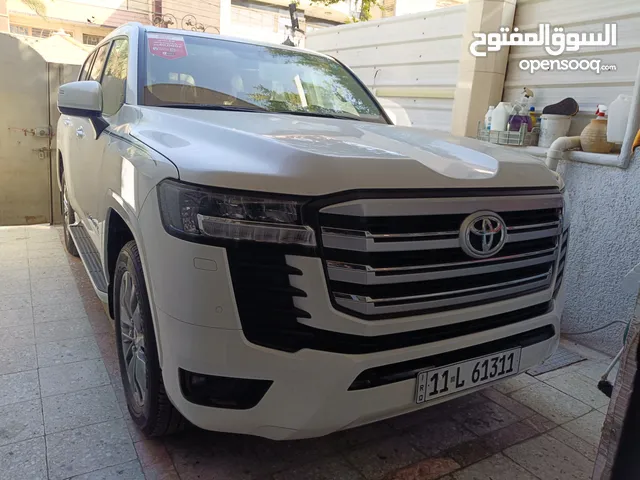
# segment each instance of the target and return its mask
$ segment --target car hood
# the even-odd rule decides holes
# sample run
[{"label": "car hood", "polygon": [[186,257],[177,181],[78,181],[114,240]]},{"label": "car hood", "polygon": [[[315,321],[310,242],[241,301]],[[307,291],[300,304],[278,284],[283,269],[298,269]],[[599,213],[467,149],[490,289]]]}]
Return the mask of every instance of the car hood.
[{"label": "car hood", "polygon": [[305,195],[319,195],[348,190],[365,189],[529,187],[557,186],[556,177],[541,161],[529,155],[484,142],[411,127],[401,127],[360,121],[267,113],[216,111],[153,107],[139,107],[136,121],[129,124],[130,134],[165,156],[175,164],[182,180],[200,184],[249,190]]}]

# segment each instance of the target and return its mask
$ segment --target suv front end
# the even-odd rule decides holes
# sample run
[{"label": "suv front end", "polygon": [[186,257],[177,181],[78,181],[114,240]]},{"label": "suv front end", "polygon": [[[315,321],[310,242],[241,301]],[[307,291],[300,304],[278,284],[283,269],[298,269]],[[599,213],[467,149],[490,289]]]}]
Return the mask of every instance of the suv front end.
[{"label": "suv front end", "polygon": [[443,367],[505,351],[519,352],[513,375],[540,363],[554,351],[558,343],[560,317],[564,301],[563,275],[569,228],[562,192],[552,187],[482,189],[358,190],[312,197],[217,189],[166,179],[150,193],[139,215],[148,284],[165,387],[173,404],[191,422],[205,429],[251,434],[280,440],[313,437],[395,416],[478,390],[498,380],[485,372],[480,381],[450,394],[445,389],[428,399],[418,390],[419,375]]}]

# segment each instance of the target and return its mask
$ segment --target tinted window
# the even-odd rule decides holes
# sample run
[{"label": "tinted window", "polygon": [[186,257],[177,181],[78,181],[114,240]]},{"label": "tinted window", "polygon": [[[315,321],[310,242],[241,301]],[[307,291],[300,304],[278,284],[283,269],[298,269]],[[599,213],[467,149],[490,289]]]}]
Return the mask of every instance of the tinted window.
[{"label": "tinted window", "polygon": [[95,60],[92,67],[89,75],[87,79],[88,80],[100,81],[100,79],[108,52],[110,44],[105,44],[97,51]]},{"label": "tinted window", "polygon": [[126,82],[128,66],[128,49],[129,45],[127,39],[116,39],[110,52],[102,79],[103,99],[103,112],[107,115],[112,115],[116,113],[125,102]]},{"label": "tinted window", "polygon": [[87,78],[88,72],[91,65],[91,63],[94,57],[94,54],[93,54],[89,56],[85,62],[79,75],[79,79],[80,81],[88,79]]},{"label": "tinted window", "polygon": [[183,35],[149,34],[146,43],[146,67],[142,76],[143,102],[147,105],[188,108],[193,104],[204,107],[287,113],[295,113],[299,115],[334,116],[386,123],[379,109],[370,96],[349,71],[332,59],[319,55],[289,49],[248,44],[211,38]]}]

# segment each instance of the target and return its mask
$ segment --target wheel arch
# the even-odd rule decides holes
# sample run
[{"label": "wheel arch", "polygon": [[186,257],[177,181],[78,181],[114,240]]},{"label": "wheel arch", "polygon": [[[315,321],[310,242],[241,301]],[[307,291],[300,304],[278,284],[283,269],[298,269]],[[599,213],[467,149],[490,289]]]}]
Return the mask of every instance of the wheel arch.
[{"label": "wheel arch", "polygon": [[154,326],[159,363],[162,367],[162,351],[160,339],[160,334],[155,313],[155,305],[148,272],[144,247],[139,229],[137,227],[137,217],[126,209],[125,205],[114,192],[110,192],[105,216],[103,256],[103,269],[108,287],[108,306],[110,318],[115,318],[113,301],[114,275],[117,260],[121,249],[128,241],[135,240],[139,250],[146,287],[146,292],[149,300],[152,319]]},{"label": "wheel arch", "polygon": [[114,287],[113,277],[118,256],[122,248],[127,243],[135,238],[133,233],[127,222],[123,219],[122,215],[112,208],[109,208],[106,218],[105,229],[106,233],[104,255],[104,267],[108,288],[108,307],[111,318],[115,318],[114,313],[113,298],[113,285]]},{"label": "wheel arch", "polygon": [[62,181],[64,173],[64,164],[62,151],[58,149],[57,152],[57,161],[56,163],[57,169],[56,173],[58,185],[59,190],[62,192]]}]

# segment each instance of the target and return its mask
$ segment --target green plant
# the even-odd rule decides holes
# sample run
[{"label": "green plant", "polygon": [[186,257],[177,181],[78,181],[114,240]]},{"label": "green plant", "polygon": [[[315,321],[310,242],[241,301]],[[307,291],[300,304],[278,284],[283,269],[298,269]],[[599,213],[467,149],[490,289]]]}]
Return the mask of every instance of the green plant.
[{"label": "green plant", "polygon": [[[380,0],[360,0],[360,12],[358,18],[353,18],[353,21],[365,21],[371,19],[371,8],[380,4]],[[332,5],[340,2],[345,0],[311,0],[312,3],[319,3],[325,5]]]},{"label": "green plant", "polygon": [[46,6],[44,0],[20,0],[23,4],[32,10],[38,15],[42,17],[46,17]]}]

